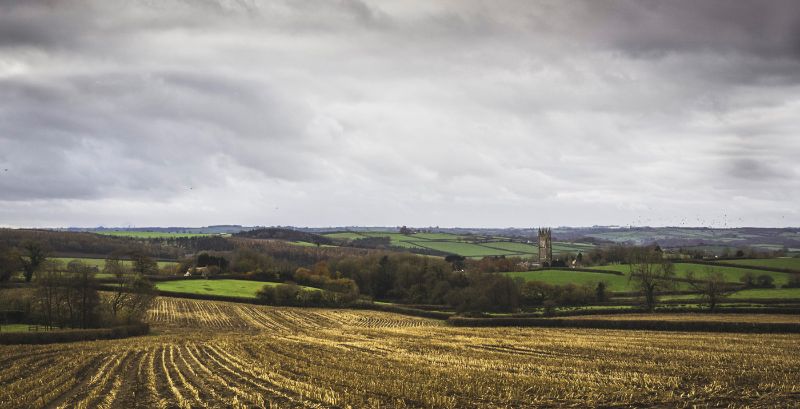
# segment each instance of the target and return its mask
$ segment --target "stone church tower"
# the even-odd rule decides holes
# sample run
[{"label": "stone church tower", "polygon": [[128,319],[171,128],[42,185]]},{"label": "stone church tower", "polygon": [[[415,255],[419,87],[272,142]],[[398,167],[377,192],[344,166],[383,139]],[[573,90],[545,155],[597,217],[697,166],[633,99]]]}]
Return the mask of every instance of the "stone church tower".
[{"label": "stone church tower", "polygon": [[538,246],[539,262],[542,267],[550,266],[553,260],[552,243],[552,232],[550,228],[540,228],[538,231]]}]

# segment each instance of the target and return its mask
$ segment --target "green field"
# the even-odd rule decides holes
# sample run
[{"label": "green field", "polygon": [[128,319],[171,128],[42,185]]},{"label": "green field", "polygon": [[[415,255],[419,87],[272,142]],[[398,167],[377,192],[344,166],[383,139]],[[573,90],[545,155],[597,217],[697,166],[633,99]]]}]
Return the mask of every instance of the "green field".
[{"label": "green field", "polygon": [[[683,263],[674,263],[676,278],[684,278],[689,271],[693,271],[696,278],[701,279],[707,276],[709,269],[723,274],[726,282],[735,283],[740,283],[740,279],[745,273],[750,272],[757,276],[764,275],[769,275],[773,277],[775,286],[780,286],[787,283],[790,275],[786,273],[773,272],[726,266],[710,266],[701,264]],[[588,267],[594,269],[598,269],[612,271],[619,271],[628,274],[630,270],[628,265],[624,264],[615,264],[617,265],[598,266]]]},{"label": "green field", "polygon": [[516,253],[526,254],[533,255],[538,255],[538,246],[530,244],[517,242],[503,242],[499,241],[497,242],[482,243],[483,246],[488,247],[499,249]]},{"label": "green field", "polygon": [[0,333],[7,332],[28,332],[29,328],[29,324],[2,324],[4,325],[0,325]]},{"label": "green field", "polygon": [[361,234],[353,232],[339,232],[335,233],[326,233],[322,235],[332,239],[340,239],[349,240],[361,238],[366,237]]},{"label": "green field", "polygon": [[582,243],[555,242],[554,242],[553,245],[553,250],[555,254],[562,253],[572,253],[587,252],[591,250],[594,246],[590,244]]},{"label": "green field", "polygon": [[408,248],[423,248],[414,242],[421,241],[427,241],[428,240],[421,237],[416,237],[419,235],[405,235],[398,233],[371,232],[367,233],[362,233],[360,238],[367,237],[388,237],[390,240],[390,244],[393,246]]},{"label": "green field", "polygon": [[526,281],[540,281],[554,285],[565,285],[570,283],[580,285],[589,285],[593,287],[599,282],[603,282],[607,284],[608,291],[615,292],[627,292],[636,291],[636,289],[626,276],[615,275],[611,274],[586,272],[565,270],[536,270],[538,271],[515,272],[502,273],[513,278],[522,278]]},{"label": "green field", "polygon": [[469,239],[471,236],[462,236],[445,233],[417,233],[409,236],[415,239],[432,240],[458,240]]},{"label": "green field", "polygon": [[[265,286],[275,286],[282,283],[230,279],[210,280],[205,280],[194,279],[190,280],[180,280],[160,282],[154,284],[158,290],[175,292],[193,294],[213,295],[248,298],[255,298],[258,291]],[[307,290],[320,291],[312,287],[304,287],[300,287]]]},{"label": "green field", "polygon": [[468,243],[451,241],[428,241],[423,244],[420,242],[419,244],[427,248],[443,252],[460,255],[466,257],[479,257],[505,255],[510,256],[517,253],[511,251],[494,249],[480,245]]},{"label": "green field", "polygon": [[183,293],[226,296],[250,298],[255,298],[257,292],[266,285],[275,285],[278,283],[270,283],[242,280],[231,280],[227,279],[219,280],[181,280],[161,282],[154,284],[158,290]]},{"label": "green field", "polygon": [[739,291],[730,296],[731,299],[800,299],[800,288],[792,288],[786,289],[780,288],[782,289],[751,289]]},{"label": "green field", "polygon": [[[102,270],[105,266],[105,259],[97,258],[79,258],[57,257],[53,257],[52,260],[57,260],[61,262],[65,265],[74,260],[78,260],[90,266],[95,266]],[[173,266],[177,265],[177,262],[165,261],[157,261],[158,267],[161,268],[169,266]],[[133,263],[129,260],[122,260],[123,265],[130,267]]]},{"label": "green field", "polygon": [[719,261],[718,264],[732,264],[753,266],[760,267],[774,268],[795,270],[800,272],[800,258],[787,258],[755,259],[729,260]]},{"label": "green field", "polygon": [[[509,256],[532,257],[538,256],[538,247],[534,244],[519,242],[510,242],[507,238],[487,236],[459,235],[443,233],[418,233],[406,235],[394,232],[340,232],[324,234],[328,238],[350,240],[367,237],[389,237],[391,246],[413,249],[427,249],[474,258],[479,258],[489,256]],[[567,243],[557,242],[552,245],[555,254],[585,252],[591,250],[594,246],[590,244],[580,243]]]},{"label": "green field", "polygon": [[93,233],[98,234],[123,237],[129,237],[141,239],[164,238],[198,237],[209,236],[213,236],[217,234],[201,233],[193,233],[171,232],[161,232],[139,231],[118,231],[97,231]]},{"label": "green field", "polygon": [[[782,289],[750,289],[737,291],[726,298],[733,300],[738,299],[744,300],[749,299],[759,300],[760,299],[775,299],[800,300],[800,288],[796,288]],[[660,299],[667,300],[686,300],[691,301],[699,298],[695,295],[676,295],[672,296],[664,296]]]}]

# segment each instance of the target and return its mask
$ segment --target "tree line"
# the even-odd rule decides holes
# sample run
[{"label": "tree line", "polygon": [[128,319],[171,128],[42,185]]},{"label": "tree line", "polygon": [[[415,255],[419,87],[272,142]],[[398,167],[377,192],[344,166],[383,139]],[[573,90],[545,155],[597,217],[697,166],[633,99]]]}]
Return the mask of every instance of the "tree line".
[{"label": "tree line", "polygon": [[96,278],[96,269],[78,260],[71,261],[65,265],[59,260],[45,260],[34,273],[31,291],[2,290],[0,295],[4,295],[0,301],[4,309],[14,309],[24,312],[18,320],[44,325],[48,327],[93,328],[140,322],[152,302],[155,292],[153,285],[140,273],[136,272],[135,268],[125,266],[119,259],[109,258],[103,272],[112,276],[112,282],[103,288],[105,291],[101,296],[99,283]]}]

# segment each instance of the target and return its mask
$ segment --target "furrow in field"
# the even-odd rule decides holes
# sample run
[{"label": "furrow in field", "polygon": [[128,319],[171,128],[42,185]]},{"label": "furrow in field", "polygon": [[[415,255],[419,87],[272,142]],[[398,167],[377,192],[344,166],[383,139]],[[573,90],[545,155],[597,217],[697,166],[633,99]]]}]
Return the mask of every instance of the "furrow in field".
[{"label": "furrow in field", "polygon": [[231,395],[233,396],[226,396],[225,400],[232,406],[238,406],[243,404],[246,406],[254,405],[260,407],[265,407],[265,401],[260,393],[253,391],[251,387],[244,385],[233,385],[225,378],[219,375],[219,371],[216,371],[206,365],[207,360],[203,359],[203,355],[196,345],[187,345],[186,351],[190,361],[195,369],[202,379],[208,379],[214,393],[220,396]]},{"label": "furrow in field", "polygon": [[240,383],[261,391],[265,401],[281,405],[289,405],[293,407],[318,407],[318,406],[289,391],[282,390],[267,379],[262,379],[252,374],[244,367],[237,363],[229,361],[225,358],[217,354],[215,350],[208,347],[208,345],[204,345],[203,349],[198,349],[205,360],[219,370],[223,371],[235,379]]}]

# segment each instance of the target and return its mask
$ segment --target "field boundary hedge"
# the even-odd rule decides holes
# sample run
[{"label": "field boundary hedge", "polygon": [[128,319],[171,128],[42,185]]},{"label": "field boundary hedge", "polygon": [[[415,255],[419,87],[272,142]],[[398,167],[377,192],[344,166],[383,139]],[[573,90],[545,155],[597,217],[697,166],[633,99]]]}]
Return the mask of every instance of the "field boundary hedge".
[{"label": "field boundary hedge", "polygon": [[128,325],[108,328],[90,329],[79,329],[33,332],[10,332],[0,333],[0,344],[4,345],[17,344],[45,344],[71,342],[82,341],[99,340],[118,339],[149,334],[150,328],[149,324],[145,323]]},{"label": "field boundary hedge", "polygon": [[629,320],[577,319],[543,318],[476,318],[452,317],[446,321],[450,325],[461,327],[538,327],[612,329],[625,330],[668,331],[701,332],[726,332],[749,333],[800,333],[800,324],[794,323],[758,323],[736,322],[694,321]]},{"label": "field boundary hedge", "polygon": [[[775,314],[800,315],[800,307],[719,307],[712,313],[719,314]],[[611,315],[640,314],[649,312],[645,309],[641,308],[620,309],[616,308],[614,309],[593,309],[577,310],[555,311],[551,317],[571,317],[578,316]],[[670,314],[683,314],[710,313],[709,308],[693,308],[657,307],[655,314],[669,313]],[[522,318],[547,318],[540,312],[534,312],[532,313],[524,313],[514,314],[509,317],[500,317],[513,319]],[[489,318],[492,319],[501,319],[499,318]]]},{"label": "field boundary hedge", "polygon": [[579,268],[561,267],[542,267],[527,271],[532,271],[553,270],[566,271],[585,272],[606,274],[620,276],[624,276],[628,274],[620,271],[612,270],[608,270],[587,268],[577,267]]},{"label": "field boundary hedge", "polygon": [[[697,264],[715,267],[731,267],[745,269],[783,273],[796,274],[800,273],[800,270],[797,270],[782,268],[759,266],[755,266],[728,262],[728,260],[711,261],[699,260],[692,261],[688,260],[677,260],[672,263],[689,264]],[[739,259],[731,259],[735,261]]]},{"label": "field boundary hedge", "polygon": [[412,316],[441,320],[446,320],[452,316],[452,314],[447,312],[423,310],[395,305],[368,303],[355,303],[348,308],[357,309],[374,310],[384,312],[388,312]]}]

